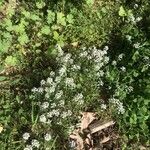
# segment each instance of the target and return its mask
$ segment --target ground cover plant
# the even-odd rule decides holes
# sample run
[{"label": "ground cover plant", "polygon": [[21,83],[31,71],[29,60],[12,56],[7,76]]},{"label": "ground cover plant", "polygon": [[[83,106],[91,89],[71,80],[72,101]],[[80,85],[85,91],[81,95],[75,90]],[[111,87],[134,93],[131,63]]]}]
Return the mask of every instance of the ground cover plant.
[{"label": "ground cover plant", "polygon": [[[37,150],[50,150],[77,149],[77,141],[70,138],[71,133],[82,124],[83,114],[90,112],[95,114],[97,119],[101,122],[115,121],[115,125],[103,132],[107,132],[108,136],[113,136],[118,138],[109,140],[103,143],[97,141],[98,135],[93,136],[95,143],[92,145],[92,149],[137,149],[141,150],[150,148],[150,133],[149,129],[150,119],[149,112],[150,104],[150,57],[149,14],[150,2],[147,0],[136,0],[132,2],[125,0],[121,1],[115,0],[85,0],[81,1],[75,0],[54,0],[50,1],[46,0],[29,1],[19,0],[10,0],[6,1],[0,0],[0,109],[0,150]],[[83,143],[84,149],[91,149],[86,147]],[[84,134],[80,135],[84,140]]]}]

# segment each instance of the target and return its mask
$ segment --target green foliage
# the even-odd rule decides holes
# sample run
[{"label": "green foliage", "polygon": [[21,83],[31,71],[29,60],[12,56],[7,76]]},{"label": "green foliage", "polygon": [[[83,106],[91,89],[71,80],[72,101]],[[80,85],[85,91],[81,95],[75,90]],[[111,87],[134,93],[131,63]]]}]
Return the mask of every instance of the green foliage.
[{"label": "green foliage", "polygon": [[[52,141],[44,143],[41,139],[42,147],[50,146],[54,149],[59,149],[63,145],[67,146],[63,141],[67,139],[67,130],[73,123],[78,121],[76,117],[80,111],[94,110],[100,112],[100,115],[110,116],[116,118],[116,123],[118,126],[118,131],[122,137],[121,148],[128,149],[137,149],[141,145],[148,147],[150,133],[149,131],[150,113],[149,109],[150,101],[150,76],[149,72],[150,66],[150,53],[149,49],[150,45],[149,10],[150,4],[148,0],[140,1],[138,0],[130,2],[125,0],[124,1],[110,0],[105,1],[91,0],[78,1],[74,0],[52,1],[43,0],[33,1],[12,1],[6,2],[2,0],[0,2],[0,95],[0,126],[2,125],[4,129],[0,135],[0,149],[25,149],[25,143],[22,139],[22,136],[25,131],[31,132],[33,138],[38,137],[42,139],[47,125],[39,125],[38,121],[41,114],[38,102],[45,99],[44,95],[33,95],[30,90],[34,87],[40,87],[40,82],[42,79],[46,80],[52,70],[57,74],[61,65],[56,58],[58,54],[54,46],[57,44],[63,49],[65,54],[71,53],[75,62],[82,66],[81,72],[76,73],[71,71],[67,73],[70,77],[74,77],[78,84],[77,91],[70,92],[65,89],[64,82],[59,86],[65,91],[65,98],[68,103],[60,111],[70,108],[74,109],[74,121],[71,117],[67,120],[63,120],[63,126],[56,125],[57,118],[52,125],[52,129],[56,130],[55,136]],[[110,61],[102,69],[102,75],[101,80],[95,78],[96,74],[92,67],[93,62],[88,62],[87,59],[79,59],[79,51],[85,50],[84,47],[90,47],[95,44],[98,48],[103,49],[105,44],[109,46],[108,54]],[[70,100],[75,92],[83,91],[87,101],[84,105],[77,106]],[[102,111],[98,102],[97,104],[97,97],[104,97],[109,97],[103,101],[107,107],[106,111]],[[95,86],[99,80],[100,90]],[[125,112],[120,115],[122,105]]]}]

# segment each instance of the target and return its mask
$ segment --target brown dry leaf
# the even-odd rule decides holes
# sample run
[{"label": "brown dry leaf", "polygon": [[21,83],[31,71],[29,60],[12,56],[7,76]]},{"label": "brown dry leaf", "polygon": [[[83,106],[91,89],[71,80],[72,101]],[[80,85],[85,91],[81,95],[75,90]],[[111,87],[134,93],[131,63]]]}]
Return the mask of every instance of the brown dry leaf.
[{"label": "brown dry leaf", "polygon": [[84,142],[80,135],[79,134],[79,130],[75,130],[70,136],[70,138],[76,141],[77,145],[77,150],[81,150],[84,149]]},{"label": "brown dry leaf", "polygon": [[92,134],[106,128],[110,126],[115,124],[115,122],[113,121],[109,121],[111,122],[108,122],[102,125],[101,124],[99,121],[97,124],[97,121],[94,125],[93,123],[90,127],[89,126],[91,133]]},{"label": "brown dry leaf", "polygon": [[110,139],[110,137],[103,137],[105,138],[101,141],[99,142],[102,144],[108,142]]},{"label": "brown dry leaf", "polygon": [[85,145],[86,143],[89,147],[89,150],[92,150],[93,148],[93,141],[91,135],[92,134],[88,134],[86,139],[85,140]]},{"label": "brown dry leaf", "polygon": [[140,150],[146,150],[146,148],[145,147],[141,145],[140,147],[139,145]]},{"label": "brown dry leaf", "polygon": [[74,47],[77,47],[78,46],[78,42],[74,42],[70,44]]},{"label": "brown dry leaf", "polygon": [[96,113],[88,112],[83,112],[82,115],[83,115],[81,119],[81,131],[84,129],[86,129],[92,121],[96,119],[95,114]]}]

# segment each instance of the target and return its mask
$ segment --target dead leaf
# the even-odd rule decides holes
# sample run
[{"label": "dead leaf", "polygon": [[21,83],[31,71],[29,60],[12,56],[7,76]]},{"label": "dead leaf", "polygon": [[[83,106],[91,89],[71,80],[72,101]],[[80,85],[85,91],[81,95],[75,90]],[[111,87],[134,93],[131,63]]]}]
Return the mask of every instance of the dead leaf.
[{"label": "dead leaf", "polygon": [[109,121],[111,122],[108,122],[102,125],[101,124],[100,122],[97,122],[89,126],[91,133],[92,134],[106,128],[110,126],[115,124],[115,122],[113,121]]},{"label": "dead leaf", "polygon": [[85,143],[88,147],[89,150],[92,150],[93,148],[93,141],[91,135],[92,134],[88,134],[86,140],[85,138]]},{"label": "dead leaf", "polygon": [[80,135],[79,134],[79,130],[75,130],[70,136],[70,138],[76,141],[77,145],[77,150],[81,150],[84,149],[84,142]]},{"label": "dead leaf", "polygon": [[78,46],[78,42],[74,42],[70,44],[74,47],[77,47]]},{"label": "dead leaf", "polygon": [[102,144],[108,142],[110,139],[110,137],[103,137],[105,138],[101,141],[99,142]]},{"label": "dead leaf", "polygon": [[142,150],[146,150],[146,147],[145,147],[141,145],[140,147],[139,145],[139,149]]},{"label": "dead leaf", "polygon": [[84,112],[82,113],[81,124],[81,131],[83,131],[83,129],[86,129],[92,121],[96,119],[95,114],[96,113],[88,112]]}]

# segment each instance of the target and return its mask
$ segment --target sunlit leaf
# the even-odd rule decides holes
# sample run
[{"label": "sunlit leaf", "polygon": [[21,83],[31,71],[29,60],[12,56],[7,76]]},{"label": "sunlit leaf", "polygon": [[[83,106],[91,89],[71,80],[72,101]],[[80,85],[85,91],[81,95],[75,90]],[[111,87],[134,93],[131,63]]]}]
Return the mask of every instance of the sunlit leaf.
[{"label": "sunlit leaf", "polygon": [[122,17],[127,16],[127,14],[124,8],[123,7],[122,5],[119,9],[119,16],[120,16]]}]

